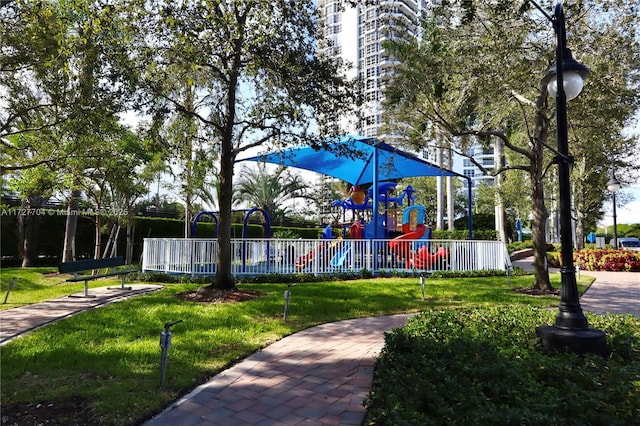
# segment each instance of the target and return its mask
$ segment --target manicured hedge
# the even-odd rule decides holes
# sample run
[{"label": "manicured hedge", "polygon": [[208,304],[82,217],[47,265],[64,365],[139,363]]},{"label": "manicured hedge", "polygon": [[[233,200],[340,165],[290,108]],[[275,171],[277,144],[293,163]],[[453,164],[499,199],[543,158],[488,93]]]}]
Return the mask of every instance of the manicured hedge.
[{"label": "manicured hedge", "polygon": [[[39,224],[38,241],[40,258],[46,263],[55,263],[61,258],[63,249],[66,218],[62,211],[51,210],[51,214],[38,215]],[[144,238],[182,238],[184,234],[184,221],[179,219],[139,216],[134,216],[134,261],[140,258],[142,251]],[[11,258],[17,263],[18,255],[18,221],[16,215],[4,215],[1,222],[1,253],[3,260],[3,265],[8,266]],[[78,258],[93,258],[95,238],[95,230],[94,223],[91,217],[79,216],[76,238],[76,254]],[[117,253],[123,255],[126,250],[126,223],[124,218],[117,218],[113,216],[102,216],[102,248],[106,246],[112,227],[119,219],[122,227],[118,237]],[[280,229],[289,229],[301,238],[308,239],[320,238],[321,228],[292,228],[271,226],[272,235]],[[215,222],[198,221],[196,228],[196,236],[206,238],[216,238]],[[247,224],[247,238],[264,238],[264,229],[260,224],[251,223]],[[232,228],[232,238],[243,238],[243,223],[233,223]]]},{"label": "manicured hedge", "polygon": [[[437,230],[433,231],[433,238],[436,239],[468,240],[468,229],[463,229],[459,230],[457,229],[453,231]],[[475,240],[480,240],[497,241],[497,233],[494,229],[486,230],[476,230],[474,229],[472,233],[472,238]]]},{"label": "manicured hedge", "polygon": [[[40,258],[46,263],[55,263],[61,258],[63,249],[66,215],[65,210],[43,209],[38,217],[39,223],[38,241]],[[139,260],[142,252],[144,238],[182,238],[184,234],[184,220],[178,219],[143,216],[135,216],[133,220],[134,224],[134,248],[133,257],[134,261]],[[1,245],[3,265],[8,266],[11,259],[18,262],[18,223],[16,215],[2,215],[1,227],[2,235]],[[89,216],[79,216],[76,237],[76,257],[81,258],[92,258],[94,253],[95,231],[93,218]],[[106,246],[113,225],[119,222],[122,227],[118,236],[117,253],[121,255],[126,252],[126,217],[101,216],[102,249]],[[288,234],[295,234],[298,238],[307,239],[321,238],[322,231],[321,227],[301,227],[271,226],[271,236],[281,230],[288,230]],[[204,219],[196,223],[196,237],[213,238],[217,236],[214,221]],[[446,239],[467,240],[468,230],[456,230],[454,231],[436,231],[432,234],[434,239]],[[246,234],[247,238],[265,238],[265,228],[254,221],[247,224]],[[477,240],[496,240],[496,232],[492,230],[473,230],[473,238]],[[236,216],[237,223],[232,224],[232,238],[243,238],[243,217]]]},{"label": "manicured hedge", "polygon": [[409,425],[502,425],[511,424],[556,425],[560,424],[623,425],[638,424],[640,409],[640,389],[637,384],[640,373],[640,319],[630,316],[590,316],[590,325],[606,333],[610,356],[586,355],[581,357],[573,354],[545,351],[535,335],[535,327],[553,323],[555,312],[523,306],[451,309],[424,312],[409,320],[408,325],[386,334],[384,348],[376,363],[373,387],[366,402],[369,417],[365,424],[384,426]]}]

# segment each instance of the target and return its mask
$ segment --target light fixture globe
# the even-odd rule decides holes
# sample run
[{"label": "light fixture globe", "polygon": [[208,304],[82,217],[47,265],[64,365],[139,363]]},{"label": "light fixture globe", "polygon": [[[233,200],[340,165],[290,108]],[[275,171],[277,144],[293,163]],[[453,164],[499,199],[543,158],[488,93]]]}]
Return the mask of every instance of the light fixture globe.
[{"label": "light fixture globe", "polygon": [[[567,101],[569,101],[575,98],[579,95],[583,88],[583,80],[581,76],[577,73],[573,72],[566,72],[563,77],[565,94]],[[550,96],[555,97],[557,93],[557,78],[552,78],[547,85],[547,89]]]},{"label": "light fixture globe", "polygon": [[621,187],[621,183],[617,180],[613,173],[611,173],[611,177],[607,183],[607,188],[610,192],[615,193]]},{"label": "light fixture globe", "polygon": [[[589,69],[584,65],[574,60],[570,50],[566,48],[563,55],[563,86],[567,102],[577,97],[582,90],[584,81],[589,75]],[[557,94],[557,77],[556,79],[557,68],[555,63],[544,76],[543,81],[546,84],[549,95],[555,98]]]}]

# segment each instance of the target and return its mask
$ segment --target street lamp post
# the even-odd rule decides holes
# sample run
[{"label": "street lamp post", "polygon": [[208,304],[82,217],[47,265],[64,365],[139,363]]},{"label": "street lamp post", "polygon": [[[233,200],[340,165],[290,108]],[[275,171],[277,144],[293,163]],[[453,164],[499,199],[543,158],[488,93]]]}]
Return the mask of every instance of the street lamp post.
[{"label": "street lamp post", "polygon": [[620,188],[621,184],[616,178],[612,168],[609,181],[607,183],[607,187],[609,191],[613,193],[613,225],[614,239],[613,248],[616,249],[618,248],[617,229],[617,225],[616,202],[616,191]]},{"label": "street lamp post", "polygon": [[603,355],[607,353],[605,334],[601,331],[589,328],[587,320],[580,305],[573,259],[573,243],[571,223],[571,204],[570,167],[574,159],[569,154],[568,141],[567,101],[576,97],[582,89],[583,79],[587,77],[589,72],[587,68],[573,59],[570,51],[566,46],[566,35],[564,13],[561,2],[557,2],[553,17],[545,13],[534,1],[530,0],[553,24],[557,41],[555,56],[556,63],[543,78],[543,83],[547,83],[549,94],[555,95],[557,130],[557,149],[555,161],[558,165],[560,214],[560,230],[562,265],[560,270],[561,276],[561,299],[558,313],[553,326],[541,326],[536,329],[536,334],[541,338],[543,345],[548,348],[567,350],[580,354],[595,353]]}]

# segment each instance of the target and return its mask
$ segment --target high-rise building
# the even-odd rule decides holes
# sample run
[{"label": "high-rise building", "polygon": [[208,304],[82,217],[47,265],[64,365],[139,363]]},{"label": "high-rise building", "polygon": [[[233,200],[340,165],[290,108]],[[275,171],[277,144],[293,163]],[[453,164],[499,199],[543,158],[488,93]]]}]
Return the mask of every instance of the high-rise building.
[{"label": "high-rise building", "polygon": [[[341,117],[341,124],[350,133],[374,137],[390,143],[394,143],[394,135],[382,133],[383,113],[383,102],[385,94],[385,85],[391,75],[395,61],[384,49],[384,42],[391,39],[402,31],[402,37],[411,36],[419,37],[421,15],[428,13],[431,6],[437,4],[441,0],[390,0],[362,1],[353,6],[344,0],[318,0],[318,6],[321,17],[321,30],[324,42],[320,47],[325,55],[338,59],[348,65],[346,78],[359,78],[362,104],[355,117]],[[449,167],[469,177],[473,190],[480,182],[492,185],[494,178],[481,170],[495,170],[494,150],[484,148],[479,144],[472,147],[468,152],[482,168],[469,159],[455,154],[452,162],[438,164]],[[438,163],[438,156],[435,149],[425,149],[416,154],[428,161]],[[441,217],[445,214],[441,210],[437,217]],[[438,219],[438,228],[442,220]]]},{"label": "high-rise building", "polygon": [[[318,6],[321,17],[321,29],[326,43],[321,47],[323,54],[339,59],[348,65],[347,78],[359,77],[362,103],[356,117],[342,117],[342,123],[349,133],[371,136],[393,143],[393,135],[381,134],[380,130],[382,125],[385,84],[392,71],[394,60],[385,50],[383,44],[401,31],[403,37],[410,35],[419,37],[419,18],[428,12],[431,6],[437,4],[441,0],[392,0],[362,1],[353,6],[344,0],[318,0]],[[471,160],[458,156],[454,156],[454,168],[472,179],[473,187],[481,182],[492,184],[493,177],[484,173]],[[477,145],[471,148],[473,158],[486,169],[493,169],[493,152]],[[419,155],[431,162],[436,160],[435,151],[425,149]]]},{"label": "high-rise building", "polygon": [[420,13],[425,9],[427,1],[423,0],[379,0],[375,2],[361,2],[354,6],[350,5],[345,0],[318,0],[318,6],[322,19],[322,31],[326,44],[321,48],[324,54],[341,60],[348,65],[347,77],[360,79],[360,93],[363,103],[356,117],[350,117],[348,131],[366,136],[376,136],[382,139],[388,139],[379,133],[382,122],[385,77],[389,75],[394,60],[384,51],[383,42],[393,37],[401,29],[405,37],[407,33],[415,35],[418,27]]}]

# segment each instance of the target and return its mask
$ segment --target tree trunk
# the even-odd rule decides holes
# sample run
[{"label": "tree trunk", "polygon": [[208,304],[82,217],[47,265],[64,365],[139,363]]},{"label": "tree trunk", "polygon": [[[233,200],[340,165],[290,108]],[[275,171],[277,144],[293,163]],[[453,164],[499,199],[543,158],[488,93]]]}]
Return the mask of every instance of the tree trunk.
[{"label": "tree trunk", "polygon": [[231,262],[232,258],[231,247],[232,206],[234,163],[234,156],[232,150],[231,132],[228,138],[223,138],[220,160],[220,181],[219,204],[220,210],[218,232],[218,246],[217,269],[216,275],[213,283],[209,286],[218,289],[236,289],[235,280],[231,272]]},{"label": "tree trunk", "polygon": [[39,230],[40,218],[38,213],[42,202],[34,202],[31,197],[22,201],[22,210],[21,214],[18,218],[20,242],[19,242],[21,250],[18,251],[22,254],[22,267],[27,267],[38,266]]},{"label": "tree trunk", "polygon": [[548,212],[544,202],[544,192],[542,182],[539,180],[532,179],[531,185],[532,209],[533,214],[532,227],[532,232],[534,255],[535,279],[534,288],[546,291],[551,291],[552,289],[549,278],[547,261],[546,256],[546,249],[545,226],[548,216]]},{"label": "tree trunk", "polygon": [[228,86],[229,90],[227,96],[224,117],[224,122],[221,127],[220,148],[219,195],[220,216],[219,217],[217,270],[214,282],[205,288],[227,289],[231,290],[236,289],[235,280],[231,272],[232,251],[231,240],[233,191],[234,163],[235,159],[234,144],[234,132],[236,105],[236,98],[239,81],[238,76],[241,65],[243,37],[239,37],[234,43],[237,48],[233,56],[232,69]]},{"label": "tree trunk", "polygon": [[[447,198],[447,227],[448,231],[454,231],[455,220],[454,219],[455,215],[454,206],[454,192],[453,177],[450,176],[446,178]],[[447,149],[447,167],[449,170],[453,170],[453,152],[451,149]]]},{"label": "tree trunk", "polygon": [[[494,188],[495,206],[494,210],[495,218],[495,226],[498,236],[499,241],[507,243],[509,242],[507,236],[504,204],[501,193],[502,174],[497,174],[494,178]],[[495,138],[494,147],[494,168],[497,170],[503,166],[504,150],[504,142],[499,138]]]},{"label": "tree trunk", "polygon": [[549,278],[546,247],[546,227],[549,215],[545,203],[543,182],[544,172],[544,159],[543,144],[547,143],[548,127],[548,119],[545,114],[545,109],[547,105],[547,96],[546,87],[541,87],[536,103],[535,135],[532,142],[532,148],[530,158],[530,176],[532,211],[532,234],[534,254],[535,282],[533,287],[545,291],[551,291],[552,289]]},{"label": "tree trunk", "polygon": [[586,211],[585,202],[585,196],[586,190],[584,187],[584,182],[580,179],[575,179],[574,182],[573,196],[574,204],[573,213],[575,216],[575,247],[579,250],[585,248],[585,237],[584,232],[585,226],[584,219],[585,221],[584,212]]},{"label": "tree trunk", "polygon": [[[100,259],[101,257],[101,217],[99,213],[96,213],[95,218],[94,227],[95,225],[95,242],[94,255],[94,259]],[[97,210],[100,211],[99,207]]]},{"label": "tree trunk", "polygon": [[63,250],[63,262],[69,262],[74,261],[76,257],[75,246],[75,241],[78,219],[78,198],[81,193],[79,190],[73,190],[68,203],[65,230],[65,236]]},{"label": "tree trunk", "polygon": [[190,195],[187,195],[185,201],[185,207],[184,230],[184,238],[189,238],[191,237],[190,233],[191,215],[192,206],[191,197]]},{"label": "tree trunk", "polygon": [[[437,176],[436,179],[436,230],[443,230],[444,228],[443,224],[444,208],[444,204],[443,200],[444,196],[444,187],[443,180],[442,176]],[[438,167],[443,168],[443,149],[439,144],[436,148],[436,160]]]},{"label": "tree trunk", "polygon": [[577,207],[575,212],[576,216],[575,229],[575,245],[578,250],[583,249],[585,245],[584,224],[584,220],[583,209]]},{"label": "tree trunk", "polygon": [[126,243],[125,261],[128,266],[132,263],[133,251],[133,235],[134,237],[133,230],[134,230],[133,225],[133,205],[128,203],[127,216]]}]

